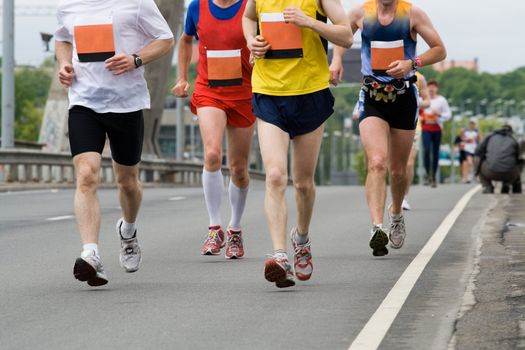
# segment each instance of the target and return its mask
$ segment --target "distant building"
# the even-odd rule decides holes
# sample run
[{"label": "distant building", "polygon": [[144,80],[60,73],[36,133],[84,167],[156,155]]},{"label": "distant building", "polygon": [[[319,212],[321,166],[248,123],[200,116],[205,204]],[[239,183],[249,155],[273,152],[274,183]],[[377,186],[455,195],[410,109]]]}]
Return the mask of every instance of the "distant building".
[{"label": "distant building", "polygon": [[436,71],[441,72],[445,71],[452,68],[463,68],[477,72],[479,71],[479,63],[477,57],[473,60],[467,61],[453,60],[442,61],[433,65],[433,67]]}]

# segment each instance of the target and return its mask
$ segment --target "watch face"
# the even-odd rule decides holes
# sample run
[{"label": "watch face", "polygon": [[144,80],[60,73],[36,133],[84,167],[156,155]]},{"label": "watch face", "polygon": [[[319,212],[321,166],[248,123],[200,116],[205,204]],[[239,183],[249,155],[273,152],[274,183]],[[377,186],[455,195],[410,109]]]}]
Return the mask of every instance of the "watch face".
[{"label": "watch face", "polygon": [[140,67],[142,64],[142,60],[139,56],[135,56],[135,63],[136,67]]}]

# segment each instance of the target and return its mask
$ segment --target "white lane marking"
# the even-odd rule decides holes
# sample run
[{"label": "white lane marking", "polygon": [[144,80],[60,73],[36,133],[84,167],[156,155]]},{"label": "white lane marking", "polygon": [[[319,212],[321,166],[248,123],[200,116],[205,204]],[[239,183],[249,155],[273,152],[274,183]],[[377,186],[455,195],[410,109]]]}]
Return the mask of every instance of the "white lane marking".
[{"label": "white lane marking", "polygon": [[49,218],[46,219],[46,221],[57,221],[66,220],[74,218],[75,217],[71,215],[67,215],[65,216],[61,216]]},{"label": "white lane marking", "polygon": [[60,191],[57,189],[46,189],[44,190],[30,190],[12,191],[0,192],[0,196],[25,195],[41,194],[52,193],[57,193]]},{"label": "white lane marking", "polygon": [[182,197],[181,196],[177,197],[173,197],[168,200],[170,201],[178,201],[186,199],[186,197]]},{"label": "white lane marking", "polygon": [[451,229],[453,225],[472,197],[481,187],[478,185],[469,191],[462,197],[436,230],[423,248],[406,269],[394,286],[378,308],[350,346],[348,350],[374,350],[378,348],[405,302],[407,298],[426,266],[442,243]]}]

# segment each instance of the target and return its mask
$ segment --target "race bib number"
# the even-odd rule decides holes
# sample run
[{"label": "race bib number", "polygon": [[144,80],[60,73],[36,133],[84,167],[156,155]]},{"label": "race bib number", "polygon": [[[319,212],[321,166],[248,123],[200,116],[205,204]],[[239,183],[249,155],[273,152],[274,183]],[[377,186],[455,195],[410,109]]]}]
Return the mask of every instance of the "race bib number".
[{"label": "race bib number", "polygon": [[372,70],[375,75],[379,75],[383,76],[388,74],[386,72],[391,63],[397,60],[404,60],[404,44],[402,39],[397,41],[371,41],[371,60]]},{"label": "race bib number", "polygon": [[242,68],[241,49],[237,50],[207,50],[208,83],[210,87],[227,86],[241,86],[243,81],[242,76]]},{"label": "race bib number", "polygon": [[303,57],[302,32],[299,26],[285,22],[283,13],[262,13],[260,17],[261,27],[261,34],[270,45],[270,50],[266,53],[265,58],[271,59],[280,58],[298,58]]},{"label": "race bib number", "polygon": [[74,35],[77,54],[80,62],[102,62],[115,55],[114,33],[113,28],[112,18],[103,19],[97,18],[76,18],[74,29]]},{"label": "race bib number", "polygon": [[425,112],[422,117],[423,117],[422,119],[423,123],[428,124],[437,124],[438,120],[437,121],[437,116],[432,112]]}]

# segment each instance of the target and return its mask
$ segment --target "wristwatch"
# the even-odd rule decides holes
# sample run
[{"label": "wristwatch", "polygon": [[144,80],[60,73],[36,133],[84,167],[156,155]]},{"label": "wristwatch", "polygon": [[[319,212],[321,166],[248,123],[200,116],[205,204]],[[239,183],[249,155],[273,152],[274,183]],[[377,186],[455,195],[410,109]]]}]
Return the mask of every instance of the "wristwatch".
[{"label": "wristwatch", "polygon": [[135,54],[132,54],[132,55],[134,58],[134,63],[136,67],[137,68],[138,68],[143,65],[143,63],[142,59],[139,55]]},{"label": "wristwatch", "polygon": [[412,64],[412,70],[417,71],[419,67],[418,64],[415,59],[413,59],[411,60]]}]

